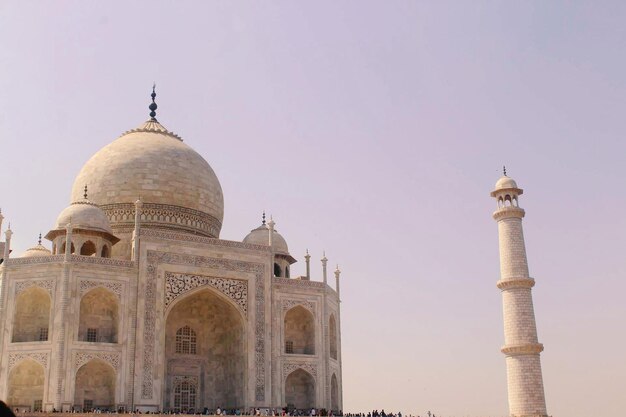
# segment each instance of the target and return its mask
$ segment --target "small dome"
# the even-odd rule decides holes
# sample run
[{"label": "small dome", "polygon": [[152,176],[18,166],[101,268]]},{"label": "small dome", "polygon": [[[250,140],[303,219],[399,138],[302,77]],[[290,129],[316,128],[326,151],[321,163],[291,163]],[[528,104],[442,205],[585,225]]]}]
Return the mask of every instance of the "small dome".
[{"label": "small dome", "polygon": [[21,257],[26,258],[31,257],[35,257],[50,256],[52,252],[39,243],[37,246],[30,248],[24,252],[21,256]]},{"label": "small dome", "polygon": [[504,175],[497,181],[495,186],[495,190],[505,189],[518,188],[518,187],[515,181],[511,178],[505,175]]},{"label": "small dome", "polygon": [[[253,230],[243,239],[243,243],[262,245],[269,246],[269,228],[265,223],[259,227]],[[281,234],[274,230],[272,240],[272,247],[275,253],[278,254],[289,256],[288,247],[286,241]]]},{"label": "small dome", "polygon": [[87,199],[81,201],[75,202],[63,210],[56,220],[55,230],[65,229],[68,223],[71,223],[74,229],[83,229],[104,232],[109,234],[113,234],[109,221],[104,211]]}]

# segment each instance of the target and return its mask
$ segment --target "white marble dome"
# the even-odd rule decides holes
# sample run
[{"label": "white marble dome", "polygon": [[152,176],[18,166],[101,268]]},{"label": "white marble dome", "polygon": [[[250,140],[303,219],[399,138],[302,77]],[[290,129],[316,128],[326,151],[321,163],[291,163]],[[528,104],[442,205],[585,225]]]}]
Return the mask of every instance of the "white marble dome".
[{"label": "white marble dome", "polygon": [[36,257],[49,256],[51,255],[51,251],[46,248],[40,243],[39,244],[26,250],[21,256],[23,258]]},{"label": "white marble dome", "polygon": [[496,182],[495,186],[495,190],[505,189],[518,188],[518,187],[515,181],[511,178],[505,175],[504,175]]},{"label": "white marble dome", "polygon": [[[243,239],[243,243],[262,245],[269,246],[269,228],[265,223],[258,227],[259,228],[254,229]],[[285,255],[290,255],[286,241],[282,235],[275,230],[274,230],[272,238],[272,248],[275,253]]]},{"label": "white marble dome", "polygon": [[151,216],[143,225],[147,227],[170,228],[218,238],[223,219],[224,207],[222,188],[214,171],[203,157],[184,143],[181,138],[166,129],[153,118],[137,128],[127,132],[92,156],[82,168],[75,180],[72,191],[72,201],[81,200],[84,186],[89,186],[89,199],[106,211],[113,225],[132,222],[132,217],[127,214],[134,209],[133,203],[140,197],[144,204],[144,215]]},{"label": "white marble dome", "polygon": [[73,229],[82,229],[103,232],[113,234],[108,218],[103,210],[89,200],[84,199],[73,203],[62,211],[57,218],[55,225],[55,230],[65,229],[68,223],[71,223]]}]

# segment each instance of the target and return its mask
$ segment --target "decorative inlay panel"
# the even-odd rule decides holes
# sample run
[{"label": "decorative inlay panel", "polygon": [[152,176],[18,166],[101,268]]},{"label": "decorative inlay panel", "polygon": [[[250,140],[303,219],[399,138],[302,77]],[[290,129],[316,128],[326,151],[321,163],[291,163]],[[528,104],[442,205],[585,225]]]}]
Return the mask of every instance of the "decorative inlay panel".
[{"label": "decorative inlay panel", "polygon": [[47,368],[49,359],[49,352],[41,352],[23,353],[9,353],[8,362],[8,369],[9,371],[17,364],[24,359],[31,359],[41,364],[45,368]]},{"label": "decorative inlay panel", "polygon": [[247,281],[241,280],[189,274],[165,272],[165,283],[166,287],[165,296],[165,309],[177,298],[183,294],[199,287],[210,287],[218,290],[229,298],[247,315],[248,287]]},{"label": "decorative inlay panel", "polygon": [[[147,225],[164,227],[195,232],[200,232],[212,237],[217,237],[222,226],[221,222],[216,218],[206,213],[196,210],[179,206],[145,202],[141,210],[141,225]],[[135,208],[134,204],[130,203],[118,203],[99,206],[105,211],[113,227],[125,223],[134,224]]]},{"label": "decorative inlay panel", "polygon": [[284,310],[288,310],[296,306],[301,306],[309,310],[309,311],[315,315],[315,304],[312,302],[305,300],[300,300],[284,299],[286,300],[282,300],[282,309]]},{"label": "decorative inlay panel", "polygon": [[32,286],[36,286],[41,288],[47,291],[51,296],[54,289],[55,284],[54,280],[29,280],[27,281],[20,281],[16,282],[15,289],[15,295],[17,296],[26,289]]},{"label": "decorative inlay panel", "polygon": [[64,255],[50,255],[48,256],[35,257],[19,258],[10,258],[7,260],[5,260],[7,266],[28,265],[34,264],[53,263],[60,263],[64,261]]},{"label": "decorative inlay panel", "polygon": [[121,296],[123,283],[119,282],[99,281],[87,280],[80,280],[80,292],[81,296],[90,290],[96,287],[102,287],[107,289],[114,293],[120,300]]},{"label": "decorative inlay panel", "polygon": [[119,369],[120,363],[120,354],[115,352],[77,352],[74,356],[74,369],[78,370],[82,366],[91,360],[96,358],[101,360],[111,365],[114,369]]},{"label": "decorative inlay panel", "polygon": [[288,362],[283,364],[283,380],[285,380],[290,374],[296,370],[301,369],[309,373],[313,378],[317,380],[317,365],[307,362]]},{"label": "decorative inlay panel", "polygon": [[325,285],[323,282],[304,280],[297,279],[281,278],[274,277],[273,280],[275,284],[282,285],[293,288],[293,287],[308,288],[315,288],[324,289]]},{"label": "decorative inlay panel", "polygon": [[101,265],[118,267],[133,268],[135,265],[134,261],[125,260],[119,259],[96,257],[92,256],[85,256],[72,254],[70,258],[71,262],[76,263],[84,263]]},{"label": "decorative inlay panel", "polygon": [[252,244],[207,237],[196,235],[185,234],[162,230],[152,229],[140,229],[140,236],[153,237],[164,239],[209,244],[215,246],[234,248],[239,248],[265,252],[269,253],[271,249],[269,246]]},{"label": "decorative inlay panel", "polygon": [[188,254],[172,253],[148,250],[147,255],[144,322],[143,341],[142,386],[141,399],[153,399],[153,383],[155,371],[156,324],[157,316],[156,310],[157,304],[157,273],[159,264],[180,265],[188,265],[213,269],[249,273],[253,273],[255,277],[255,313],[256,317],[255,324],[255,397],[257,401],[265,401],[265,299],[264,292],[265,264],[233,260],[207,257]]}]

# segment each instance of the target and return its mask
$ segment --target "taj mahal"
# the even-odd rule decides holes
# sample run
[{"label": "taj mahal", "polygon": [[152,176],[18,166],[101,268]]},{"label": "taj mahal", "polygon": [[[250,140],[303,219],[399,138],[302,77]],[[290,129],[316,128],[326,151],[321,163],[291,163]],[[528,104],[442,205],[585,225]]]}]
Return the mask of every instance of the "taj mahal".
[{"label": "taj mahal", "polygon": [[[211,412],[219,408],[244,410],[253,408],[324,409],[340,415],[343,408],[339,266],[333,272],[335,282],[329,285],[326,255],[321,258],[322,278],[311,280],[310,255],[305,253],[306,275],[294,277],[289,269],[297,260],[290,254],[286,239],[277,231],[275,222],[265,218],[240,241],[220,239],[225,204],[220,181],[206,160],[157,120],[154,89],[149,120],[105,146],[86,162],[73,183],[70,205],[61,212],[45,239],[51,242],[51,251],[40,241],[20,256],[11,255],[11,228],[7,228],[0,250],[0,398],[19,411],[138,410],[142,412]],[[547,417],[540,358],[543,346],[538,339],[531,291],[536,281],[529,276],[522,223],[525,213],[519,201],[523,191],[505,171],[490,195],[497,201],[493,217],[498,226],[501,277],[496,283],[503,300],[504,345],[510,417]]]},{"label": "taj mahal", "polygon": [[20,256],[11,255],[11,229],[7,229],[1,246],[0,327],[0,396],[14,409],[29,411],[111,409],[138,410],[142,412],[238,409],[256,407],[323,408],[337,412],[343,408],[340,317],[339,268],[334,269],[334,281],[329,286],[326,256],[321,258],[323,277],[311,279],[309,253],[305,254],[306,276],[293,277],[289,269],[297,260],[290,254],[286,239],[277,231],[274,221],[263,217],[241,241],[220,239],[225,202],[219,180],[207,161],[157,120],[154,89],[149,120],[105,146],[87,161],[73,183],[70,205],[61,212],[45,237],[50,243],[50,250],[40,242]]}]

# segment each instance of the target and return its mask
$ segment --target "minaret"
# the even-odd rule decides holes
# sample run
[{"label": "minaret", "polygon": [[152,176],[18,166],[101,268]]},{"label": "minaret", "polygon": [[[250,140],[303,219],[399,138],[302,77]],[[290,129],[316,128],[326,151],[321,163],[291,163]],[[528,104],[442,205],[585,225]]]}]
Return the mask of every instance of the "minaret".
[{"label": "minaret", "polygon": [[497,209],[492,216],[498,222],[501,278],[497,283],[497,287],[502,291],[504,323],[505,344],[501,351],[506,355],[509,412],[512,417],[547,417],[540,359],[540,354],[543,350],[543,345],[538,342],[531,290],[535,283],[534,279],[529,276],[522,224],[525,211],[519,207],[518,198],[523,192],[512,178],[508,178],[504,169],[504,176],[500,178],[491,194],[497,201]]}]

